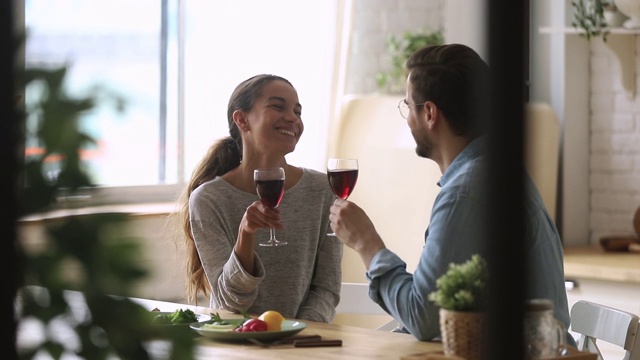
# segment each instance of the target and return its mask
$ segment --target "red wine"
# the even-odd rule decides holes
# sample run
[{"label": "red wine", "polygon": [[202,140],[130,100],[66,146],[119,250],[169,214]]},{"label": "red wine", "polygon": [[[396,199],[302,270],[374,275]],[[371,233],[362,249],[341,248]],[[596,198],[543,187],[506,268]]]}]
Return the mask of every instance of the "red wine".
[{"label": "red wine", "polygon": [[328,171],[327,173],[330,185],[335,195],[343,199],[347,199],[353,190],[357,181],[358,173],[358,169],[351,169],[347,170],[336,170]]},{"label": "red wine", "polygon": [[264,205],[272,209],[277,207],[280,203],[283,197],[284,193],[284,179],[280,179],[276,180],[256,180],[255,183],[257,193],[261,200]]}]

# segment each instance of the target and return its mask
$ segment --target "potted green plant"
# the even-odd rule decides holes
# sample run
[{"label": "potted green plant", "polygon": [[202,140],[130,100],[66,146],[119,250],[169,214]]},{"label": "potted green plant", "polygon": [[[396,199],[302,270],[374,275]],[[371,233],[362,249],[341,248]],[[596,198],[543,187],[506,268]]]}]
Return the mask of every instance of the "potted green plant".
[{"label": "potted green plant", "polygon": [[436,282],[437,290],[428,295],[428,299],[440,307],[440,326],[445,356],[458,356],[468,360],[479,359],[485,350],[486,316],[483,307],[486,296],[487,283],[489,275],[486,260],[476,253],[466,262],[459,264],[450,264],[448,270]]},{"label": "potted green plant", "polygon": [[397,94],[403,92],[405,88],[406,73],[405,72],[405,65],[406,61],[411,54],[418,49],[428,45],[439,45],[444,43],[444,37],[442,31],[436,31],[431,33],[413,32],[405,32],[399,37],[392,35],[387,39],[385,46],[389,57],[390,69],[380,72],[376,76],[376,80],[379,91],[391,94]]},{"label": "potted green plant", "polygon": [[601,36],[605,42],[610,31],[605,15],[605,10],[612,6],[615,6],[610,0],[573,0],[571,4],[573,8],[573,17],[572,26],[581,31],[580,35],[585,37],[589,40],[593,37]]}]

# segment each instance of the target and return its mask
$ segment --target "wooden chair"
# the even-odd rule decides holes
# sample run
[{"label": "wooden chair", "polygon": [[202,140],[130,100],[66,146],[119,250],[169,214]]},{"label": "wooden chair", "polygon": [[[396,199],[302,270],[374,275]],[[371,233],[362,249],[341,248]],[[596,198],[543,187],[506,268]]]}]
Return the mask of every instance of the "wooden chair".
[{"label": "wooden chair", "polygon": [[[424,246],[424,234],[435,198],[440,191],[437,182],[442,175],[436,163],[417,156],[415,152],[416,144],[406,123],[398,111],[398,105],[405,95],[353,95],[345,95],[341,100],[340,113],[331,131],[329,146],[327,155],[333,157],[357,158],[359,163],[359,174],[356,186],[349,199],[363,208],[374,222],[376,229],[388,247],[407,263],[407,269],[416,269],[419,259],[415,252]],[[343,282],[361,282],[366,270],[359,255],[351,249],[345,247],[342,263]],[[393,191],[381,191],[382,184]]]},{"label": "wooden chair", "polygon": [[552,219],[556,222],[557,193],[560,152],[560,131],[558,119],[553,109],[549,104],[540,102],[531,102],[526,104],[525,111],[525,166],[530,176],[538,189],[546,207]]},{"label": "wooden chair", "polygon": [[606,306],[594,303],[588,301],[580,300],[573,305],[571,309],[571,329],[580,334],[580,338],[578,342],[578,349],[582,351],[588,351],[598,354],[598,360],[604,359],[596,342],[600,340],[619,346],[625,350],[625,354],[623,360],[640,360],[640,319],[637,315]]},{"label": "wooden chair", "polygon": [[[341,288],[341,298],[340,302],[336,308],[336,313],[339,314],[375,315],[385,315],[389,316],[379,305],[369,298],[368,293],[369,284],[363,283],[353,283],[343,282]],[[396,321],[393,320],[379,326],[375,329],[386,331],[390,331],[399,326]]]}]

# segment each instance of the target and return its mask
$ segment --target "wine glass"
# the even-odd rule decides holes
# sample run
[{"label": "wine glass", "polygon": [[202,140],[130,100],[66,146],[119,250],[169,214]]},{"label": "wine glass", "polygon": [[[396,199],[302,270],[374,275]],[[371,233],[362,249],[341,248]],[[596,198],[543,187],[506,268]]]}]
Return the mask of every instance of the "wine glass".
[{"label": "wine glass", "polygon": [[[257,193],[262,203],[267,207],[274,210],[280,203],[284,194],[285,172],[281,166],[276,168],[258,169],[254,170],[254,181]],[[260,246],[277,246],[286,245],[287,241],[281,241],[276,239],[274,228],[270,228],[270,236],[269,240],[259,243]]]},{"label": "wine glass", "polygon": [[[332,190],[336,196],[345,200],[349,197],[355,186],[358,176],[358,159],[333,158],[329,158],[327,164],[327,175]],[[337,236],[332,232],[327,234],[329,236]]]}]

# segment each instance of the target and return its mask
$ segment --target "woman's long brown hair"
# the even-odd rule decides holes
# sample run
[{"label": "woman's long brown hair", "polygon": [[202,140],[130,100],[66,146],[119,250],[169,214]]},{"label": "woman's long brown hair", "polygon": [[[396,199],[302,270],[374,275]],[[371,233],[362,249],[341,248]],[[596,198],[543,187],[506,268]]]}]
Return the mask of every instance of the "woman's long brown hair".
[{"label": "woman's long brown hair", "polygon": [[249,112],[252,108],[256,99],[262,96],[262,89],[267,83],[277,80],[284,81],[293,87],[289,81],[281,77],[275,75],[261,74],[248,79],[239,84],[231,95],[228,106],[227,115],[229,135],[215,142],[194,170],[190,179],[180,198],[180,220],[187,252],[186,266],[187,278],[186,284],[187,302],[198,304],[198,296],[201,294],[206,297],[210,295],[211,287],[204,271],[195,243],[191,229],[189,210],[189,198],[191,194],[197,187],[206,182],[224,174],[240,165],[242,157],[242,141],[239,130],[233,119],[233,113],[237,110]]}]

